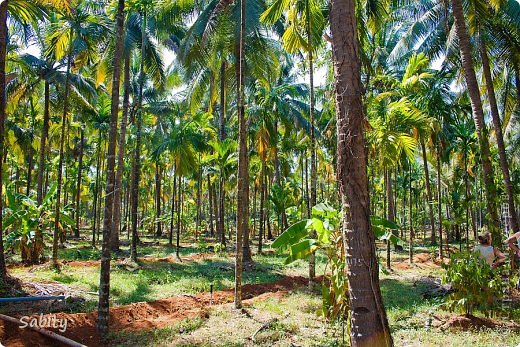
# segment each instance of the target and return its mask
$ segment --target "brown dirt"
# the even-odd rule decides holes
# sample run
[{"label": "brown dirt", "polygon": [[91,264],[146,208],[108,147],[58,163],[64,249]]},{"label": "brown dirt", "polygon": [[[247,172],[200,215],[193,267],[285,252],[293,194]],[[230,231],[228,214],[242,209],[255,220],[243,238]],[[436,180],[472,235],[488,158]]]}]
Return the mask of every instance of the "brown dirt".
[{"label": "brown dirt", "polygon": [[440,266],[436,261],[432,260],[431,254],[427,253],[418,253],[413,256],[413,262],[411,265],[407,260],[399,262],[392,264],[393,269],[406,270],[416,268],[424,269],[439,268]]},{"label": "brown dirt", "polygon": [[507,323],[493,320],[494,319],[486,318],[476,317],[472,315],[460,315],[449,318],[443,325],[440,326],[441,329],[454,329],[466,331],[471,330],[478,330],[484,328],[497,328],[501,327],[510,329],[520,331],[520,325],[516,323],[511,322]]},{"label": "brown dirt", "polygon": [[[149,302],[143,302],[112,308],[110,312],[110,320],[111,330],[123,330],[138,331],[169,326],[176,321],[187,318],[202,317],[207,315],[206,310],[210,305],[210,293],[206,292],[194,296],[186,295]],[[57,318],[68,320],[66,333],[58,333],[89,346],[105,346],[95,328],[97,317],[97,312],[75,314],[57,313]],[[305,286],[308,282],[307,278],[286,276],[272,283],[260,284],[247,284],[242,287],[242,296],[245,301],[260,296],[265,299],[269,297],[279,297],[285,295],[288,291],[300,286]],[[26,330],[13,329],[12,327],[0,326],[0,341],[8,346],[53,346],[47,340],[36,333]],[[212,298],[213,304],[221,304],[233,302],[234,292],[233,288],[214,292]]]}]

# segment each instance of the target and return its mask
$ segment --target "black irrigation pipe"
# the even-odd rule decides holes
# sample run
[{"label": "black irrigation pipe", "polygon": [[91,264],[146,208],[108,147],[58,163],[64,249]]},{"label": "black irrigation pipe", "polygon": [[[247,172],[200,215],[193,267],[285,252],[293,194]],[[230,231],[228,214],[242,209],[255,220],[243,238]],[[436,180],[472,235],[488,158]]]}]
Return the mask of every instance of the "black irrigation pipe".
[{"label": "black irrigation pipe", "polygon": [[0,303],[15,302],[33,301],[54,300],[63,300],[67,297],[63,296],[29,296],[27,297],[16,297],[4,298],[0,298]]}]

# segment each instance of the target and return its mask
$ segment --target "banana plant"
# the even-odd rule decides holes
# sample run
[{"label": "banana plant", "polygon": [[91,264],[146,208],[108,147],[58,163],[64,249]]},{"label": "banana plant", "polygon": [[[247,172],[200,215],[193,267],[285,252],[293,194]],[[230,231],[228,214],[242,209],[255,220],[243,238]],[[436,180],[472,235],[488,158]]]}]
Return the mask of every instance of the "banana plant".
[{"label": "banana plant", "polygon": [[[285,260],[285,264],[289,264],[299,259],[306,259],[313,253],[320,250],[326,255],[327,261],[322,282],[322,295],[323,305],[319,313],[332,320],[348,319],[348,285],[345,273],[346,262],[342,234],[340,229],[341,223],[341,213],[328,203],[320,203],[313,207],[311,218],[302,220],[290,226],[270,245],[281,253],[289,251],[289,254]],[[376,238],[397,244],[404,243],[390,231],[399,230],[399,225],[381,217],[371,216],[372,229]],[[316,238],[311,237],[315,231]]]},{"label": "banana plant", "polygon": [[[7,202],[6,215],[3,225],[3,232],[9,231],[4,241],[4,247],[20,252],[23,263],[36,263],[41,258],[45,244],[44,237],[38,237],[37,229],[46,230],[50,228],[54,225],[55,219],[54,199],[56,195],[57,188],[57,184],[54,184],[44,198],[40,206],[32,197],[23,194],[19,194],[10,189],[6,189]],[[59,226],[62,234],[64,233],[64,227],[71,227],[76,224],[69,212],[63,208],[60,212],[60,222]]]}]

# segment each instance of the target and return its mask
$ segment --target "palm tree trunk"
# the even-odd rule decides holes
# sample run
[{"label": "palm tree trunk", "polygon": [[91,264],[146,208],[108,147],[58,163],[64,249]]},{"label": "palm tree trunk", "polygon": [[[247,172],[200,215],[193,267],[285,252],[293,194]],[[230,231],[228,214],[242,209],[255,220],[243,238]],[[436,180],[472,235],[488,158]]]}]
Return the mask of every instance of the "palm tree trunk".
[{"label": "palm tree trunk", "polygon": [[155,183],[156,205],[156,236],[158,237],[162,237],[162,224],[160,220],[161,214],[161,173],[160,166],[159,162],[156,162]]},{"label": "palm tree trunk", "polygon": [[96,169],[95,188],[93,206],[93,216],[92,239],[92,247],[95,247],[96,243],[96,234],[97,218],[98,202],[99,181],[101,166],[101,145],[102,147],[101,128],[98,131],[98,137],[97,158]]},{"label": "palm tree trunk", "polygon": [[76,191],[76,206],[75,213],[76,221],[75,234],[75,238],[80,238],[80,203],[81,191],[82,171],[83,163],[84,145],[83,147],[84,139],[84,131],[83,126],[80,132],[80,145],[79,143],[80,148],[78,164],[78,171]]},{"label": "palm tree trunk", "polygon": [[[52,263],[54,267],[58,268],[58,240],[60,229],[61,194],[63,175],[64,147],[67,123],[67,116],[69,104],[69,88],[70,74],[72,62],[72,39],[70,39],[70,43],[68,48],[67,65],[65,85],[64,96],[64,104],[61,122],[61,128],[60,143],[59,156],[56,199],[55,214],[53,239],[52,258]],[[71,33],[72,35],[72,28]]]},{"label": "palm tree trunk", "polygon": [[[392,190],[392,181],[391,170],[385,169],[385,184],[387,200],[388,210],[387,219],[395,223],[395,211],[393,195]],[[391,245],[390,240],[386,240],[386,265],[387,269],[391,269]]]},{"label": "palm tree trunk", "polygon": [[504,187],[507,195],[509,208],[511,217],[511,225],[512,233],[515,233],[519,231],[518,219],[515,206],[513,189],[510,177],[509,166],[506,154],[501,122],[498,109],[489,62],[486,45],[483,37],[480,35],[480,54],[482,62],[482,66],[485,78],[488,97],[496,140],[498,149],[500,165],[502,171],[504,182]]},{"label": "palm tree trunk", "polygon": [[176,255],[179,260],[180,256],[179,252],[180,248],[180,233],[181,225],[182,203],[182,178],[179,174],[178,179],[178,191],[177,198],[178,196],[177,205],[177,213],[176,234]]},{"label": "palm tree trunk", "polygon": [[121,121],[119,138],[117,166],[114,187],[114,197],[113,220],[113,228],[114,232],[111,235],[111,250],[115,252],[119,251],[119,235],[121,228],[121,220],[122,182],[124,162],[126,142],[126,132],[128,119],[129,107],[130,81],[130,55],[128,51],[124,58],[124,90]]},{"label": "palm tree trunk", "polygon": [[240,26],[239,49],[238,60],[239,66],[237,76],[237,93],[238,115],[238,153],[237,206],[236,252],[235,263],[235,286],[234,307],[239,310],[242,306],[242,277],[243,243],[243,236],[248,233],[249,211],[249,183],[247,133],[247,128],[245,112],[244,99],[245,95],[244,91],[245,83],[245,53],[244,49],[245,39],[245,30],[246,0],[241,0],[240,11]]},{"label": "palm tree trunk", "polygon": [[432,245],[436,245],[435,223],[433,207],[433,201],[430,183],[429,176],[429,172],[427,159],[426,152],[426,147],[424,141],[421,141],[421,145],[423,161],[425,180],[426,189],[428,201],[428,209],[431,226],[431,241]]},{"label": "palm tree trunk", "polygon": [[223,141],[226,137],[225,127],[226,117],[226,87],[225,78],[226,64],[226,60],[223,60],[220,67],[220,103],[219,126],[218,133],[219,137],[219,141]]},{"label": "palm tree trunk", "polygon": [[[196,211],[196,219],[195,236],[196,242],[198,239],[198,234],[200,233],[201,217],[201,208],[202,202],[201,204],[202,184],[202,166],[200,163],[199,166],[197,177],[197,189],[196,198],[197,202]],[[199,152],[199,164],[201,159]]]},{"label": "palm tree trunk", "polygon": [[119,0],[116,21],[117,27],[115,41],[115,49],[113,67],[111,104],[110,132],[109,132],[106,175],[107,175],[105,195],[105,210],[103,224],[103,237],[101,257],[101,263],[99,293],[98,314],[97,329],[103,335],[108,334],[109,320],[109,299],[110,277],[111,241],[111,232],[117,233],[119,230],[113,230],[113,217],[115,178],[115,159],[117,140],[120,85],[121,65],[123,50],[124,8],[124,0]]},{"label": "palm tree trunk", "polygon": [[473,116],[481,153],[481,158],[483,174],[485,186],[485,192],[489,217],[489,228],[493,235],[493,240],[496,245],[502,244],[502,236],[499,230],[500,223],[497,212],[497,208],[495,199],[496,195],[496,188],[494,184],[494,175],[492,165],[490,159],[490,149],[487,130],[485,123],[479,88],[472,60],[470,38],[467,29],[464,17],[461,0],[453,0],[453,12],[455,23],[457,38],[458,38],[461,57],[466,83],[472,106]]},{"label": "palm tree trunk", "polygon": [[335,82],[337,130],[337,175],[339,183],[343,218],[342,229],[347,268],[346,272],[350,297],[350,338],[351,346],[393,346],[379,285],[379,273],[374,234],[369,220],[370,210],[367,170],[367,158],[364,131],[365,118],[363,113],[360,71],[358,33],[354,0],[331,0],[331,25]]},{"label": "palm tree trunk", "polygon": [[[311,153],[310,158],[311,163],[310,174],[311,185],[310,194],[310,207],[311,211],[316,204],[317,173],[316,170],[316,142],[314,124],[315,123],[314,116],[314,102],[315,104],[314,90],[313,45],[312,41],[311,22],[309,4],[306,5],[306,27],[308,42],[309,78],[310,100],[309,110],[310,120],[310,136],[311,144],[310,149]],[[309,287],[313,286],[313,281],[315,277],[315,255],[313,252],[309,258]],[[315,237],[315,232],[311,232],[311,237]]]},{"label": "palm tree trunk", "polygon": [[47,142],[49,127],[50,111],[49,113],[50,105],[50,87],[49,83],[45,80],[44,91],[44,114],[42,132],[41,138],[40,140],[41,142],[39,154],[38,173],[37,182],[37,203],[39,207],[42,203],[43,197],[43,188],[45,168],[46,142]]},{"label": "palm tree trunk", "polygon": [[441,177],[441,165],[440,146],[438,143],[436,152],[437,160],[437,192],[438,214],[439,236],[439,257],[442,261],[443,257],[443,251],[442,218],[442,200]]},{"label": "palm tree trunk", "polygon": [[139,190],[140,172],[140,155],[142,124],[142,104],[143,96],[144,74],[145,44],[146,16],[146,12],[142,12],[141,37],[142,35],[141,50],[140,75],[139,80],[138,108],[137,115],[136,144],[133,163],[132,172],[132,235],[131,258],[133,261],[137,261],[138,217]]},{"label": "palm tree trunk", "polygon": [[264,231],[265,221],[264,223],[265,216],[264,205],[265,201],[266,185],[265,163],[266,162],[262,161],[261,170],[261,177],[260,190],[261,188],[260,197],[260,208],[259,206],[260,214],[259,222],[258,239],[258,254],[262,254],[262,246]]},{"label": "palm tree trunk", "polygon": [[[0,173],[3,173],[2,169],[5,158],[4,151],[4,131],[6,116],[6,80],[5,71],[7,51],[8,30],[7,25],[8,0],[4,0],[0,5]],[[7,275],[7,271],[5,262],[3,240],[3,220],[2,213],[0,213],[0,281],[5,282]],[[2,191],[3,187],[3,175],[0,174],[0,211],[3,211],[3,195]]]},{"label": "palm tree trunk", "polygon": [[410,264],[413,263],[413,240],[414,236],[412,212],[412,163],[410,163],[409,170],[409,197],[408,206],[409,212],[408,210],[409,216],[409,260]]},{"label": "palm tree trunk", "polygon": [[210,175],[208,173],[207,178],[208,191],[209,209],[209,220],[210,236],[214,238],[214,213],[213,194],[214,188],[211,179]]},{"label": "palm tree trunk", "polygon": [[170,227],[168,241],[169,246],[173,246],[173,231],[174,223],[175,207],[176,187],[175,164],[174,163],[174,169],[172,173],[172,179],[173,183],[172,187],[171,206],[171,212]]}]

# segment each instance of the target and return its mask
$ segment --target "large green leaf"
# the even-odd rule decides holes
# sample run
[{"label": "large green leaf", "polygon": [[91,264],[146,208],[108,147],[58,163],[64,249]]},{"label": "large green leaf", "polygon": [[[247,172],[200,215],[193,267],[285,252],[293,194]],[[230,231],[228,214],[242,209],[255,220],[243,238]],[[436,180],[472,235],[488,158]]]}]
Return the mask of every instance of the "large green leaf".
[{"label": "large green leaf", "polygon": [[279,236],[274,241],[271,246],[277,249],[282,252],[290,247],[300,240],[304,237],[306,237],[309,233],[306,227],[307,225],[307,220],[303,220],[292,225]]},{"label": "large green leaf", "polygon": [[377,216],[371,216],[370,218],[372,226],[376,226],[381,227],[385,229],[397,230],[401,228],[395,223],[387,219]]},{"label": "large green leaf", "polygon": [[390,231],[388,231],[381,237],[378,238],[381,240],[388,240],[392,243],[398,245],[402,245],[402,246],[406,243]]},{"label": "large green leaf", "polygon": [[311,239],[306,239],[298,243],[294,244],[290,247],[290,254],[285,260],[285,264],[288,264],[296,260],[300,259],[304,259],[308,257],[312,253],[316,251],[318,247],[315,240]]}]

